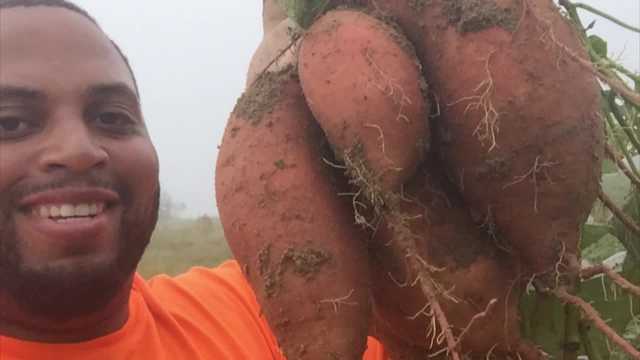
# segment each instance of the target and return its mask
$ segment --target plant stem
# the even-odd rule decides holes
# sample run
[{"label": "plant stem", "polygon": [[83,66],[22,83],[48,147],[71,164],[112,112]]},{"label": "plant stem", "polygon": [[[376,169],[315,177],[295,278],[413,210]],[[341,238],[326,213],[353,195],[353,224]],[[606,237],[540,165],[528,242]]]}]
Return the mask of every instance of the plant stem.
[{"label": "plant stem", "polygon": [[592,305],[588,303],[579,297],[569,294],[563,287],[552,291],[552,293],[562,301],[566,303],[574,305],[580,308],[588,320],[590,320],[598,330],[602,332],[609,340],[635,359],[640,359],[640,351],[636,349],[626,340],[615,332],[602,318]]},{"label": "plant stem", "polygon": [[618,167],[636,187],[636,188],[640,190],[640,177],[636,176],[623,160],[616,153],[616,151],[608,142],[605,146],[605,151],[607,155],[611,160],[615,162]]},{"label": "plant stem", "polygon": [[640,94],[629,88],[622,80],[618,79],[612,71],[606,68],[599,67],[596,71],[598,77],[609,86],[612,90],[616,92],[623,98],[631,104],[639,108],[640,108]]},{"label": "plant stem", "polygon": [[588,321],[582,320],[579,325],[580,338],[586,354],[590,360],[602,360],[602,356],[600,354],[596,349],[589,334],[590,327]]},{"label": "plant stem", "polygon": [[626,279],[621,275],[612,269],[603,265],[597,265],[589,268],[582,269],[580,274],[583,279],[588,279],[594,276],[599,274],[603,274],[607,276],[619,286],[624,290],[633,295],[640,297],[640,287],[632,283]]},{"label": "plant stem", "polygon": [[[612,134],[611,135],[616,143],[618,147],[623,153],[628,164],[636,176],[640,177],[638,171],[628,150],[622,141],[619,137],[615,132],[616,127],[609,115],[610,111],[604,114],[606,122],[609,127]],[[608,107],[608,103],[606,106]]]},{"label": "plant stem", "polygon": [[629,139],[629,140],[634,147],[636,151],[636,153],[640,154],[640,143],[637,139],[631,128],[628,124],[619,106],[615,101],[615,94],[610,93],[607,100],[608,102],[609,108],[614,117]]},{"label": "plant stem", "polygon": [[640,226],[637,225],[633,219],[624,213],[624,211],[617,207],[613,201],[599,188],[599,198],[608,209],[625,225],[627,229],[634,233],[636,236],[640,236]]},{"label": "plant stem", "polygon": [[575,24],[577,26],[584,41],[586,41],[586,32],[583,24],[578,14],[576,6],[568,0],[559,0],[559,4],[567,10],[569,17]]},{"label": "plant stem", "polygon": [[[597,63],[600,58],[594,51],[590,50],[591,61],[585,60],[579,56],[562,44],[557,44],[564,49],[568,56],[572,58],[582,66],[588,69],[602,81],[607,84],[610,88],[630,103],[639,108],[640,108],[640,94],[631,89],[622,81],[609,69],[601,66],[596,68],[593,63]],[[571,20],[573,21],[579,32],[586,47],[588,47],[588,43],[586,39],[586,32],[577,12],[575,5],[568,0],[559,0],[559,4],[563,6],[567,11]]]},{"label": "plant stem", "polygon": [[635,82],[640,82],[640,76],[632,72],[616,62],[608,58],[603,58],[598,55],[594,50],[590,48],[589,51],[591,56],[597,64],[598,66],[602,66],[611,68],[619,72]]},{"label": "plant stem", "polygon": [[607,19],[627,29],[635,32],[640,33],[640,29],[626,23],[602,11],[583,3],[572,3],[573,7],[582,9],[602,17]]},{"label": "plant stem", "polygon": [[569,304],[565,304],[565,337],[563,347],[563,360],[577,360],[580,348],[579,325],[581,317],[580,310],[573,305]]}]

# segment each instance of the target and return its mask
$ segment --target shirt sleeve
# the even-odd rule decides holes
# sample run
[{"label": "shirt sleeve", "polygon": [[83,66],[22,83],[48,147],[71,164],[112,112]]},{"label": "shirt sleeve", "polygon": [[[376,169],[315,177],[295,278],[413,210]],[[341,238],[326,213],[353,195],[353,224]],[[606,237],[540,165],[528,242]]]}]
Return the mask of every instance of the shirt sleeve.
[{"label": "shirt sleeve", "polygon": [[[196,267],[183,274],[172,279],[165,276],[156,277],[149,282],[150,287],[165,294],[165,306],[171,307],[171,311],[178,314],[178,318],[197,318],[199,325],[211,336],[215,336],[219,342],[226,342],[232,350],[228,352],[230,358],[243,358],[232,348],[236,346],[245,352],[241,355],[250,358],[265,358],[265,353],[270,354],[270,359],[285,360],[277,344],[277,340],[262,313],[254,293],[236,261],[228,261],[215,268]],[[381,344],[370,336],[363,360],[383,360],[387,358]]]},{"label": "shirt sleeve", "polygon": [[174,278],[162,275],[154,277],[148,283],[156,298],[161,299],[161,305],[182,328],[189,332],[189,337],[198,341],[197,347],[201,348],[203,353],[209,352],[230,359],[284,359],[277,345],[275,338],[266,321],[260,312],[260,308],[250,287],[244,278],[237,263],[233,261],[228,261],[215,268],[194,267],[187,272]]}]

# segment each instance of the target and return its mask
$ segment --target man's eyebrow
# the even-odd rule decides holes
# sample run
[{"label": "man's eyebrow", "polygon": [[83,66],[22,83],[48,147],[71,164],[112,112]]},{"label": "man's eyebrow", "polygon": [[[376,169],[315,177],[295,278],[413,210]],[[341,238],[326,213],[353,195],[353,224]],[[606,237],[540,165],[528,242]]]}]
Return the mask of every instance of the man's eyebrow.
[{"label": "man's eyebrow", "polygon": [[0,85],[0,100],[11,99],[16,99],[34,101],[41,101],[46,99],[46,94],[42,91],[31,88],[19,86],[7,85]]},{"label": "man's eyebrow", "polygon": [[87,95],[90,97],[124,96],[137,103],[139,102],[139,98],[137,94],[130,86],[125,83],[121,82],[116,82],[112,83],[106,83],[94,85],[90,86],[87,91]]}]

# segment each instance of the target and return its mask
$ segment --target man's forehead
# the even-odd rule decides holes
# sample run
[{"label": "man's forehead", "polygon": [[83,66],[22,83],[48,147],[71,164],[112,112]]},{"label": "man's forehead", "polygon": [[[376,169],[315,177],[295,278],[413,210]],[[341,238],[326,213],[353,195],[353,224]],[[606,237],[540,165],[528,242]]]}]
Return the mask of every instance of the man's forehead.
[{"label": "man's forehead", "polygon": [[99,27],[85,16],[64,8],[46,6],[5,8],[0,10],[0,63],[4,64],[0,70],[0,82],[7,82],[12,76],[23,77],[19,80],[28,79],[30,73],[36,76],[39,72],[63,70],[68,71],[65,67],[76,66],[78,75],[84,71],[89,75],[94,72],[95,81],[104,82],[122,81],[134,88],[133,79],[125,62],[109,39]]}]

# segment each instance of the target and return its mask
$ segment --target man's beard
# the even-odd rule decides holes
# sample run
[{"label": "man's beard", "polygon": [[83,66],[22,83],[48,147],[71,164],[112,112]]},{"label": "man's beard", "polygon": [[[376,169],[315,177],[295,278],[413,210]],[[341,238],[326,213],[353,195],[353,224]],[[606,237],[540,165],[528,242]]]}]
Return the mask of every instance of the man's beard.
[{"label": "man's beard", "polygon": [[57,265],[46,265],[35,268],[25,266],[19,247],[21,240],[18,236],[9,211],[3,213],[4,202],[0,201],[0,292],[6,293],[27,313],[40,318],[63,321],[96,313],[110,304],[128,282],[135,270],[149,242],[157,221],[160,189],[156,184],[156,192],[152,201],[144,205],[139,199],[133,200],[127,192],[123,199],[123,204],[128,205],[122,215],[117,242],[117,252],[114,259],[89,261],[71,266]]}]

